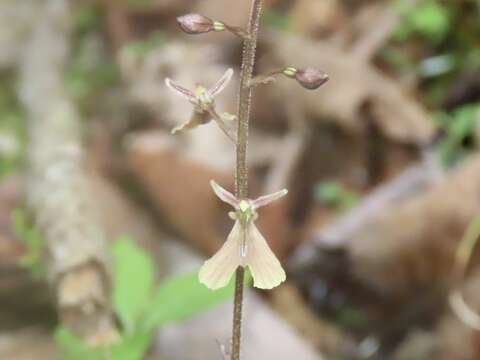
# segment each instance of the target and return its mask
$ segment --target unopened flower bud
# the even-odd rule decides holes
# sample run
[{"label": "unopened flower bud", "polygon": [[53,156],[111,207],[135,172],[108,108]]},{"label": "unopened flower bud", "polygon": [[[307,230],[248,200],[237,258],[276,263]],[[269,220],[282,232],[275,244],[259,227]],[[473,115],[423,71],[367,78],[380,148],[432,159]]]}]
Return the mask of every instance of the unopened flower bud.
[{"label": "unopened flower bud", "polygon": [[292,67],[287,67],[282,72],[285,76],[296,79],[298,83],[302,86],[307,89],[313,90],[318,88],[329,80],[328,75],[324,72],[320,70],[312,68],[297,69]]},{"label": "unopened flower bud", "polygon": [[183,31],[189,34],[200,34],[209,32],[214,31],[221,31],[225,30],[225,25],[219,21],[215,21],[205,16],[198,14],[187,14],[177,18],[177,22]]}]

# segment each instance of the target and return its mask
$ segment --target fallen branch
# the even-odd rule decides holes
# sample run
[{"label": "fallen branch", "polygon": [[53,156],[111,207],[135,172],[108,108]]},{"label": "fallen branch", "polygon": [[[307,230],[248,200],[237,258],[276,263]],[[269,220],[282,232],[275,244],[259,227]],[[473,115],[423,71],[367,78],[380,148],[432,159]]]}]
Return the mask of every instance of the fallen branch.
[{"label": "fallen branch", "polygon": [[46,262],[49,282],[55,291],[59,314],[63,323],[78,334],[86,338],[92,343],[104,342],[116,335],[113,318],[109,304],[108,258],[106,254],[106,242],[102,230],[98,224],[83,167],[83,152],[81,147],[79,114],[65,92],[63,71],[69,55],[69,38],[72,12],[67,2],[47,0],[42,2],[31,38],[27,44],[20,70],[20,97],[28,112],[30,144],[28,153],[29,167],[29,181],[27,185],[27,202],[46,241]]}]

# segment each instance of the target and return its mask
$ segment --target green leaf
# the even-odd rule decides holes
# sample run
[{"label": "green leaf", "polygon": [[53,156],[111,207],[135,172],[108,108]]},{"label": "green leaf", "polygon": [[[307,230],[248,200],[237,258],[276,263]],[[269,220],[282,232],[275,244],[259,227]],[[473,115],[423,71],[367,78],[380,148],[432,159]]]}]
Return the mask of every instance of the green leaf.
[{"label": "green leaf", "polygon": [[152,290],[154,282],[154,265],[152,259],[145,251],[141,249],[128,237],[121,237],[113,246],[114,265],[113,294],[113,301],[114,307],[127,333],[131,333],[135,328],[138,320],[145,309],[152,294]]},{"label": "green leaf", "polygon": [[141,360],[148,349],[151,342],[153,336],[152,332],[138,332],[133,335],[124,339],[118,344],[114,345],[111,349],[112,360]]},{"label": "green leaf", "polygon": [[412,15],[411,20],[416,31],[438,41],[442,40],[449,30],[450,22],[449,14],[447,8],[440,4],[434,1],[431,1],[415,9]]},{"label": "green leaf", "polygon": [[89,347],[84,341],[78,337],[74,335],[71,331],[66,328],[61,326],[56,330],[55,335],[55,341],[59,346],[62,360],[103,360],[104,358],[102,349]]},{"label": "green leaf", "polygon": [[106,346],[93,348],[87,344],[80,338],[75,335],[67,328],[60,326],[55,333],[55,338],[56,342],[59,346],[63,360],[141,360],[148,349],[153,336],[153,332],[138,332],[131,336],[128,336],[122,339],[117,343],[110,346]]},{"label": "green leaf", "polygon": [[451,18],[447,7],[436,0],[423,1],[420,5],[413,6],[407,2],[401,0],[397,0],[394,4],[394,8],[402,15],[406,17],[405,19],[397,29],[395,35],[398,40],[404,40],[413,34],[419,34],[437,43],[443,40],[447,35],[451,26]]},{"label": "green leaf", "polygon": [[462,138],[468,135],[473,133],[477,120],[477,118],[480,114],[480,107],[477,103],[473,105],[466,105],[459,108],[454,112],[454,120],[450,127],[450,131],[454,136],[458,138]]},{"label": "green leaf", "polygon": [[203,285],[199,283],[197,272],[194,272],[174,277],[168,280],[161,285],[157,291],[150,306],[142,328],[148,330],[152,330],[158,326],[166,323],[181,320],[203,311],[214,306],[232,296],[234,291],[233,280],[227,287],[214,291],[210,290]]},{"label": "green leaf", "polygon": [[475,103],[473,104],[469,104],[459,107],[451,113],[441,112],[437,113],[434,117],[434,119],[445,131],[445,137],[438,143],[437,148],[444,164],[450,166],[463,158],[467,154],[469,149],[462,144],[465,138],[474,133],[477,121],[480,115],[480,104]]}]

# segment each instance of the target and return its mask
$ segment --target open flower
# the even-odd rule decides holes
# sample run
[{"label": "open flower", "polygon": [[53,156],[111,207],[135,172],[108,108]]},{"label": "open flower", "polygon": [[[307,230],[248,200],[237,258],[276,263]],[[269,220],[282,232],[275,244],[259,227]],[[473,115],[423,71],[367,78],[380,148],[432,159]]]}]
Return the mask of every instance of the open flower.
[{"label": "open flower", "polygon": [[244,267],[249,266],[253,277],[255,287],[263,289],[270,289],[276,287],[286,279],[286,275],[279,261],[269,247],[265,239],[261,234],[254,223],[258,216],[257,209],[270,203],[286,195],[288,191],[285,189],[278,192],[260,197],[254,200],[237,198],[212,180],[210,183],[216,195],[223,201],[231,205],[236,211],[228,213],[235,223],[222,248],[211,258],[204,263],[199,272],[199,281],[211,289],[217,289],[227,285],[234,271],[240,266]]},{"label": "open flower", "polygon": [[208,89],[201,85],[197,85],[194,91],[185,88],[177,84],[167,77],[165,83],[173,92],[189,101],[193,106],[193,110],[191,118],[186,122],[176,127],[172,130],[172,134],[182,130],[195,128],[199,125],[207,123],[214,119],[223,132],[231,139],[235,141],[231,131],[224,121],[230,117],[227,115],[221,116],[216,112],[215,107],[214,99],[219,93],[223,91],[230,81],[233,75],[233,69],[228,69],[218,82]]}]

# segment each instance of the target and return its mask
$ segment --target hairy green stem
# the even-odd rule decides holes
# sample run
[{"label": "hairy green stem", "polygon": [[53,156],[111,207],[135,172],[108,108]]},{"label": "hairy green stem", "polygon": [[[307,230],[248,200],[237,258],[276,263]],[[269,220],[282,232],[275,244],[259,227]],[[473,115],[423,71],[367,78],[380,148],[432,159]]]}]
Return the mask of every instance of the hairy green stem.
[{"label": "hairy green stem", "polygon": [[[240,199],[244,199],[248,197],[247,145],[248,143],[248,132],[251,106],[252,90],[250,84],[252,77],[255,61],[258,33],[262,7],[262,0],[252,0],[252,5],[249,19],[248,30],[249,38],[244,40],[244,46],[242,58],[240,86],[238,104],[238,122],[236,152],[236,196]],[[244,283],[244,267],[239,267],[236,272],[234,303],[232,343],[231,360],[240,360],[242,314]]]}]

